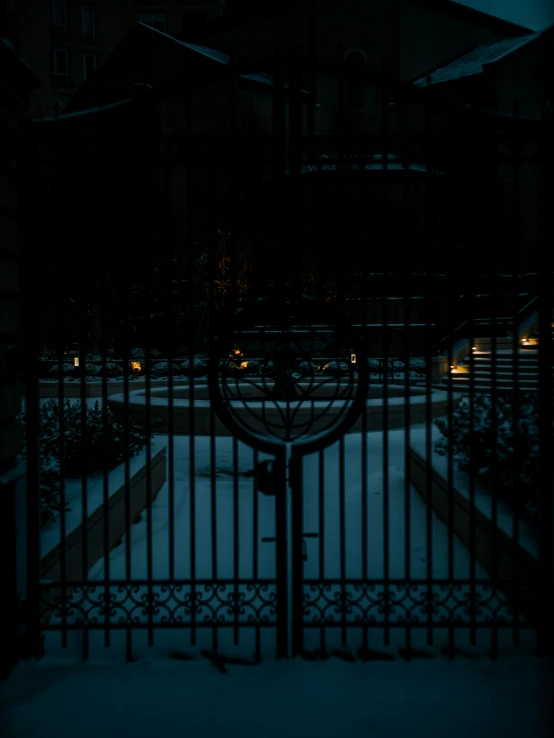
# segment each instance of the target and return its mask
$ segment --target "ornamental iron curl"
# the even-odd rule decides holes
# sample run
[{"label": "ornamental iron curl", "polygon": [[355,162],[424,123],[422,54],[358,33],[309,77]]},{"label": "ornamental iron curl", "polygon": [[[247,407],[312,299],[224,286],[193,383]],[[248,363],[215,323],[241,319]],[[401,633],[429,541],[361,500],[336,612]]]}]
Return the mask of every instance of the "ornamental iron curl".
[{"label": "ornamental iron curl", "polygon": [[[339,437],[356,421],[367,399],[367,367],[362,358],[363,348],[345,324],[326,305],[305,296],[290,302],[267,298],[236,311],[222,323],[211,349],[208,370],[210,398],[219,417],[232,434],[244,442],[261,450],[270,451],[285,444],[304,445],[316,443],[321,448]],[[358,357],[354,364],[350,359],[353,353]]]},{"label": "ornamental iron curl", "polygon": [[[472,607],[472,586],[465,582],[434,582],[429,592],[429,584],[425,581],[393,582],[389,583],[370,581],[349,581],[345,583],[338,581],[318,581],[306,580],[304,584],[304,613],[306,625],[357,625],[364,624],[415,625],[426,624],[430,621],[433,626],[460,625],[469,623]],[[476,583],[473,603],[475,620],[477,625],[507,624],[514,623],[514,613],[505,594],[491,583]],[[432,604],[432,612],[429,614],[429,600]]]},{"label": "ornamental iron curl", "polygon": [[[134,627],[148,627],[152,617],[152,627],[167,627],[189,624],[194,618],[196,627],[218,625],[245,625],[276,626],[276,584],[274,580],[239,581],[238,586],[235,582],[209,581],[200,580],[195,582],[187,581],[157,582],[149,584],[145,581],[128,583],[117,581],[86,584],[77,583],[71,588],[71,601],[62,600],[59,583],[44,585],[40,589],[43,622],[45,630],[58,630],[65,606],[65,616],[68,629],[78,629],[84,627],[95,629],[105,628],[107,622],[110,628]],[[106,605],[106,585],[109,591]]]}]

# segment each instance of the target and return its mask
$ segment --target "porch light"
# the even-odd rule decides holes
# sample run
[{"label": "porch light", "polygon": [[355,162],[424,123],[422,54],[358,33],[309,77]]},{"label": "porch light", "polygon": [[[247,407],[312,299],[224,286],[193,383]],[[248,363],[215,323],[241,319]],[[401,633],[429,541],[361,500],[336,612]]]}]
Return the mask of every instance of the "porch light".
[{"label": "porch light", "polygon": [[356,355],[355,353],[351,353],[350,360],[352,364],[356,364]]},{"label": "porch light", "polygon": [[74,358],[74,367],[79,367],[79,358],[80,357],[76,356]]}]

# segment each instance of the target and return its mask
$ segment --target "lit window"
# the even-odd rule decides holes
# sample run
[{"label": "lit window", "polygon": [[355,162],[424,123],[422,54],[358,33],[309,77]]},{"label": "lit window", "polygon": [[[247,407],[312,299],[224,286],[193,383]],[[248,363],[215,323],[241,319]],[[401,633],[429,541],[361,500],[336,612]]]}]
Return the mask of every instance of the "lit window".
[{"label": "lit window", "polygon": [[159,31],[165,32],[166,28],[166,17],[163,13],[161,14],[138,14],[137,18],[139,22],[149,26]]},{"label": "lit window", "polygon": [[82,9],[82,21],[83,37],[89,39],[95,39],[95,12],[93,7],[84,5]]},{"label": "lit window", "polygon": [[67,4],[66,0],[53,0],[53,27],[67,30]]},{"label": "lit window", "polygon": [[92,54],[84,53],[84,80],[88,79],[92,76],[94,71],[96,68],[96,55]]},{"label": "lit window", "polygon": [[54,49],[52,52],[52,73],[54,77],[60,80],[68,80],[68,51],[61,49]]}]

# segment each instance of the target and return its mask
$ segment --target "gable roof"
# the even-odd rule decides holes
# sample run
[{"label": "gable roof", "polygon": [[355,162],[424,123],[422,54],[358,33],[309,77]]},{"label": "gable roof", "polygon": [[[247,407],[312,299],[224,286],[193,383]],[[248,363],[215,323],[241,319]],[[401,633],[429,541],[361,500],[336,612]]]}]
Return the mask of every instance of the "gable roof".
[{"label": "gable roof", "polygon": [[420,87],[452,81],[458,79],[483,73],[485,66],[496,62],[539,37],[543,31],[514,38],[505,39],[488,45],[478,46],[471,51],[443,66],[437,68],[413,83],[416,86]]},{"label": "gable roof", "polygon": [[[218,50],[181,40],[141,23],[136,23],[132,30],[126,35],[93,77],[83,83],[73,96],[66,107],[67,113],[98,106],[99,102],[96,93],[108,88],[121,59],[121,65],[131,69],[133,57],[141,62],[142,67],[148,66],[147,53],[151,54],[153,59],[156,53],[181,52],[192,57],[203,60],[217,68],[230,67],[234,61],[232,57]],[[239,79],[266,89],[273,85],[273,77],[265,72],[259,72],[238,74]],[[169,74],[175,74],[174,69],[167,68]],[[302,95],[308,95],[307,91],[302,90]],[[150,80],[141,80],[149,85]],[[105,105],[107,101],[103,101],[100,105]],[[136,68],[141,69],[137,63]]]},{"label": "gable roof", "polygon": [[[202,22],[193,26],[190,30],[184,29],[174,34],[176,38],[186,40],[229,28],[240,23],[245,20],[271,15],[284,8],[316,3],[318,0],[274,0],[270,3],[254,2],[245,2],[218,15],[206,19]],[[461,4],[452,0],[410,0],[413,4],[420,5],[459,19],[491,30],[506,36],[519,36],[531,30],[525,27]]]}]

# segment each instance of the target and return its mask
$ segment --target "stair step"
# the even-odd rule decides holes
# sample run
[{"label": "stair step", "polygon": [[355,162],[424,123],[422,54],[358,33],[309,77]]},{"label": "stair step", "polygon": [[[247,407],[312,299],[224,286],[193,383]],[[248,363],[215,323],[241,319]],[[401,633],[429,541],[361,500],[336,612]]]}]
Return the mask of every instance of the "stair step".
[{"label": "stair step", "polygon": [[[494,376],[500,378],[512,378],[516,376],[513,371],[495,371],[484,369],[480,369],[473,372],[474,377],[492,377]],[[535,371],[517,372],[518,381],[521,378],[538,377],[539,374],[538,369]],[[466,373],[454,373],[454,376],[458,376]],[[468,376],[472,374],[472,372],[467,372]]]},{"label": "stair step", "polygon": [[[498,385],[514,385],[513,377],[509,376],[501,377],[495,377],[492,375],[475,375],[471,381],[471,375],[469,373],[462,375],[449,375],[445,380],[457,384],[470,384],[470,382],[477,383],[494,383]],[[517,384],[523,386],[534,385],[538,385],[538,374],[537,376],[528,378],[518,377]]]}]

